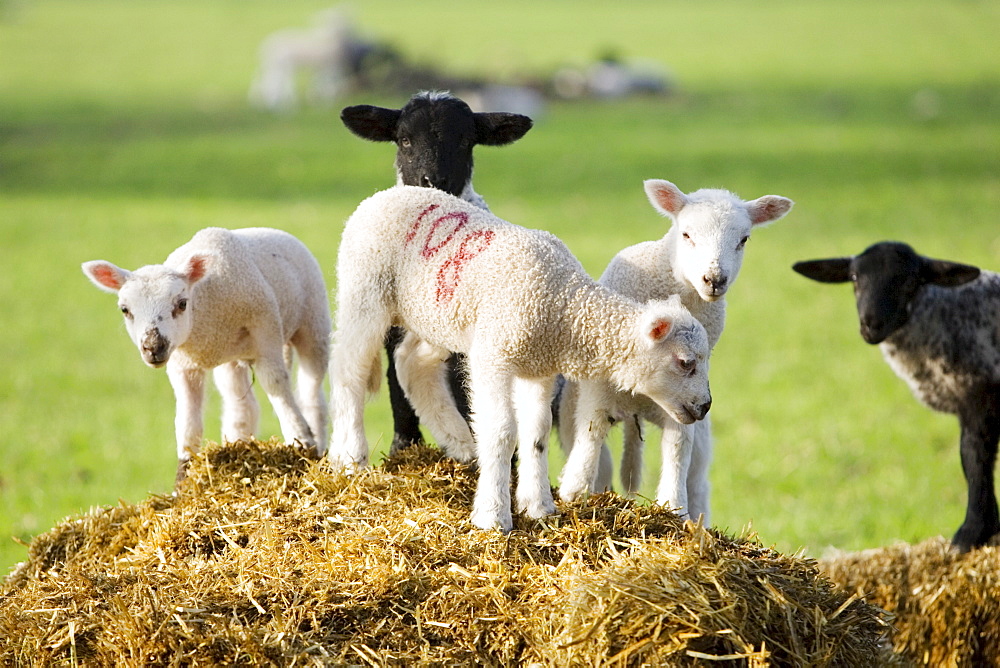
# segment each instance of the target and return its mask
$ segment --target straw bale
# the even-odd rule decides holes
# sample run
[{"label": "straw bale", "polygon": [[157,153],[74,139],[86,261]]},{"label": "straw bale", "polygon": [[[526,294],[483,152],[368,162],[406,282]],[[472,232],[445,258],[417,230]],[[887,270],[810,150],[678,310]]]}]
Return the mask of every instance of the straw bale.
[{"label": "straw bale", "polygon": [[915,664],[941,666],[979,666],[1000,665],[1000,549],[992,545],[961,554],[952,549],[948,539],[936,537],[915,545],[903,543],[856,553],[833,553],[820,561],[819,566],[832,580],[848,592],[853,592],[892,613],[895,617],[892,638],[895,650]]},{"label": "straw bale", "polygon": [[468,521],[476,473],[428,448],[411,447],[372,469],[347,477],[278,443],[241,442],[206,446],[172,496],[153,496],[140,503],[97,509],[64,522],[31,542],[28,559],[8,576],[0,590],[0,658],[13,665],[291,666],[362,665],[695,665],[711,659],[738,665],[870,665],[888,660],[885,612],[833,587],[811,561],[765,549],[752,537],[733,538],[686,522],[660,506],[641,506],[610,493],[560,508],[560,514],[540,522],[519,517],[511,535],[475,530]]}]

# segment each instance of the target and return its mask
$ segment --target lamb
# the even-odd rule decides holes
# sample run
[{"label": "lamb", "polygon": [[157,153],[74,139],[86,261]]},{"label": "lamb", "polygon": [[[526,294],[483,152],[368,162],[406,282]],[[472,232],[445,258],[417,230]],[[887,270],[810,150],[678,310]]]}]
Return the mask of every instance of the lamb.
[{"label": "lamb", "polygon": [[[686,195],[668,180],[646,180],[643,185],[653,208],[674,221],[664,238],[627,247],[613,258],[598,283],[640,302],[676,295],[707,330],[710,348],[718,342],[724,326],[726,307],[725,294],[735,281],[742,264],[745,246],[753,230],[782,218],[794,204],[787,198],[769,195],[748,202],[725,190],[703,189]],[[662,469],[656,497],[658,502],[681,510],[683,514],[710,520],[708,469],[711,457],[711,434],[710,417],[688,426],[678,424],[645,396],[620,394],[605,398],[608,415],[601,428],[604,433],[612,420],[623,422],[623,454],[621,481],[626,492],[633,495],[640,485],[643,441],[643,419],[662,427]],[[611,487],[611,459],[606,445],[600,449],[600,460],[581,460],[588,449],[577,452],[577,422],[575,418],[580,391],[574,383],[566,381],[558,398],[559,434],[563,448],[570,451],[559,494],[566,500],[578,498],[589,490],[598,491]],[[583,435],[586,441],[603,443],[603,435],[591,430]]]},{"label": "lamb", "polygon": [[792,268],[812,280],[828,283],[853,282],[862,337],[868,344],[877,344],[892,370],[908,384],[915,397],[933,410],[956,415],[959,419],[961,460],[968,487],[967,509],[964,520],[952,539],[953,546],[962,553],[981,546],[1000,531],[993,470],[1000,438],[1000,275],[968,265],[924,257],[902,242],[879,242],[856,256],[798,262]]},{"label": "lamb", "polygon": [[348,12],[341,8],[330,8],[315,14],[312,27],[280,30],[267,36],[261,44],[259,50],[260,63],[249,91],[249,101],[256,106],[275,112],[291,111],[297,107],[299,101],[298,78],[309,77],[311,86],[308,99],[315,103],[326,104],[357,87],[363,77],[364,70],[372,65],[395,57],[391,48],[361,36]]},{"label": "lamb", "polygon": [[404,326],[426,346],[441,351],[458,351],[468,354],[472,415],[480,473],[471,520],[477,528],[511,530],[510,464],[516,440],[520,447],[516,508],[535,519],[555,512],[547,470],[548,433],[551,427],[550,396],[558,372],[579,380],[605,381],[617,390],[643,393],[680,422],[703,418],[711,401],[705,362],[709,350],[706,330],[677,300],[641,305],[595,283],[561,241],[550,234],[510,224],[471,204],[434,189],[398,185],[364,200],[345,224],[337,265],[337,320],[331,367],[332,434],[328,456],[333,464],[350,470],[368,465],[369,453],[363,427],[364,392],[377,389],[381,343],[391,325]]},{"label": "lamb", "polygon": [[[179,478],[183,477],[188,459],[199,449],[203,433],[204,374],[211,368],[223,399],[222,438],[228,441],[250,438],[256,432],[260,410],[251,388],[251,365],[275,409],[285,442],[299,444],[318,456],[324,453],[328,411],[322,387],[329,360],[331,320],[326,288],[319,265],[307,248],[291,234],[265,227],[234,230],[207,227],[170,254],[163,264],[145,266],[130,272],[102,259],[82,264],[83,271],[98,288],[118,295],[118,306],[124,316],[127,331],[147,366],[165,367],[176,397],[176,437]],[[292,347],[299,353],[298,402],[292,392],[289,375]]]},{"label": "lamb", "polygon": [[[477,144],[496,146],[506,145],[523,137],[533,125],[531,119],[522,115],[504,112],[474,113],[465,102],[445,92],[423,92],[415,95],[400,110],[366,105],[349,106],[342,110],[341,119],[354,134],[367,140],[393,142],[397,145],[396,161],[397,184],[436,188],[488,210],[486,202],[472,187],[473,147]],[[403,342],[403,329],[393,327],[387,338],[388,366],[387,377],[394,427],[391,452],[422,441],[418,416],[398,381],[396,358],[405,359],[408,351],[420,341],[411,340],[401,354],[398,349]],[[455,403],[463,416],[469,416],[460,358],[453,355],[446,359],[450,389],[442,398],[426,392],[416,396],[418,401],[426,397],[427,405],[421,406],[420,414],[431,415],[442,405]],[[458,424],[454,435],[446,428],[434,431],[440,445],[453,456],[466,461],[473,456],[470,449],[472,437],[467,424]]]}]

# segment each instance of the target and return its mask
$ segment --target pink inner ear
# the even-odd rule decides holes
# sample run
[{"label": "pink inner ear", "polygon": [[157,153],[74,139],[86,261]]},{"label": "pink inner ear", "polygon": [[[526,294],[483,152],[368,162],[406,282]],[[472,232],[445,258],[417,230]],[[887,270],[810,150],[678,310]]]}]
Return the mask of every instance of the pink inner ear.
[{"label": "pink inner ear", "polygon": [[683,194],[676,190],[665,186],[657,186],[653,188],[653,196],[660,207],[672,214],[676,214],[684,207],[684,198]]},{"label": "pink inner ear", "polygon": [[756,225],[763,223],[770,222],[782,217],[790,209],[790,205],[789,201],[782,198],[772,197],[764,197],[755,201],[750,211],[752,224]]},{"label": "pink inner ear", "polygon": [[196,255],[189,258],[187,280],[191,285],[201,279],[205,275],[207,268],[207,260],[205,256],[200,255]]},{"label": "pink inner ear", "polygon": [[119,290],[122,286],[119,273],[109,266],[104,264],[95,266],[91,269],[91,275],[97,282],[106,287],[115,290]]},{"label": "pink inner ear", "polygon": [[656,341],[661,341],[670,331],[672,326],[671,322],[661,319],[653,323],[649,330],[649,334],[652,339]]}]

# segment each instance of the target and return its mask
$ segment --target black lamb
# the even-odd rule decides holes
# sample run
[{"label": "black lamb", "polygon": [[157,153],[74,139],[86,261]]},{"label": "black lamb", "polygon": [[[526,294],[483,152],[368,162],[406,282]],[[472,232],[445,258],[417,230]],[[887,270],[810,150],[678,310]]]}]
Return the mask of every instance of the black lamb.
[{"label": "black lamb", "polygon": [[[473,163],[472,148],[478,144],[496,146],[506,145],[520,139],[532,126],[532,120],[526,116],[505,112],[475,112],[462,100],[444,92],[423,92],[415,95],[400,110],[367,105],[348,106],[342,110],[341,120],[353,133],[364,139],[396,143],[397,149],[396,160],[397,184],[436,188],[488,210],[485,200],[472,188]],[[397,378],[395,363],[395,350],[403,340],[404,330],[393,326],[386,337],[388,360],[387,379],[394,426],[391,452],[422,441],[418,416],[407,399]],[[468,419],[469,405],[461,357],[453,354],[448,362],[448,379],[459,411]]]},{"label": "black lamb", "polygon": [[957,415],[961,429],[960,458],[968,487],[966,518],[951,540],[954,547],[963,552],[983,545],[1000,530],[994,483],[994,467],[1000,436],[1000,275],[972,266],[924,257],[902,242],[880,242],[856,256],[799,262],[792,268],[817,282],[853,282],[863,339],[870,344],[878,344],[889,366],[909,385],[916,398],[934,410]]}]

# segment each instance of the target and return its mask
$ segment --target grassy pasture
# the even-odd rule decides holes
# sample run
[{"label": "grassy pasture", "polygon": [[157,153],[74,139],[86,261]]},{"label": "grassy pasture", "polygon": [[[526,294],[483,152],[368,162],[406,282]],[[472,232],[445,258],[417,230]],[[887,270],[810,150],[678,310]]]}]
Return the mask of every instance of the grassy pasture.
[{"label": "grassy pasture", "polygon": [[[502,218],[559,234],[596,276],[618,249],[665,231],[641,192],[642,178],[666,177],[685,189],[721,185],[748,198],[775,192],[798,202],[788,218],[753,236],[741,278],[731,292],[727,329],[713,357],[714,520],[734,531],[751,522],[764,541],[784,550],[858,549],[952,532],[961,521],[964,499],[955,420],[923,409],[859,335],[849,287],[812,284],[789,270],[795,260],[858,252],[874,240],[905,239],[925,253],[1000,269],[1000,132],[1000,63],[994,43],[1000,8],[987,2],[627,2],[610,10],[599,2],[465,3],[461,13],[436,0],[405,6],[378,0],[354,5],[359,24],[417,58],[463,72],[547,72],[562,64],[585,63],[606,47],[667,64],[677,77],[680,94],[670,99],[552,104],[524,140],[508,148],[477,150],[476,186]],[[173,398],[164,374],[144,368],[126,337],[112,298],[93,289],[77,268],[82,261],[104,257],[128,268],[159,261],[202,226],[275,226],[299,236],[321,259],[331,288],[340,227],[359,200],[393,180],[390,147],[360,142],[341,127],[335,107],[274,116],[248,108],[246,97],[260,39],[275,29],[303,24],[326,3],[58,1],[0,3],[0,352],[0,422],[4,442],[0,478],[0,571],[26,554],[9,536],[27,540],[69,513],[169,490],[174,470]],[[390,427],[384,391],[367,412],[371,441],[383,447]],[[218,434],[217,401],[207,409],[206,435]],[[658,456],[650,446],[647,491],[652,494]],[[277,424],[264,402],[263,435],[277,433]],[[346,103],[404,101],[361,96]],[[554,478],[562,457],[553,453]]]}]

